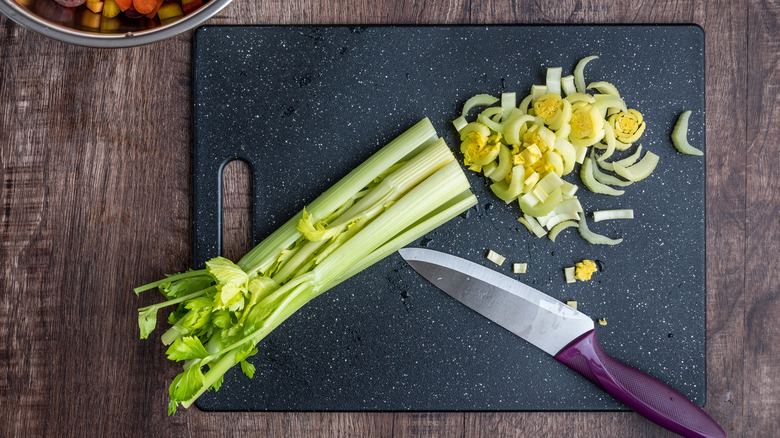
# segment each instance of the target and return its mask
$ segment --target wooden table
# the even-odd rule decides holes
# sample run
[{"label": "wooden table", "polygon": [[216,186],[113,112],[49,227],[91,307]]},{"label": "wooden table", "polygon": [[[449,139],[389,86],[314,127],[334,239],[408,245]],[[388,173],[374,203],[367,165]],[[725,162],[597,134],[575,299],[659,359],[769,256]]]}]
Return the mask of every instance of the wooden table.
[{"label": "wooden table", "polygon": [[[227,436],[241,434],[277,437],[342,436],[444,436],[448,437],[547,436],[652,437],[672,435],[631,412],[480,413],[207,413],[192,409],[166,417],[167,385],[176,368],[166,363],[159,343],[139,342],[135,309],[156,299],[135,297],[130,288],[189,267],[192,263],[191,60],[192,32],[150,46],[120,50],[95,50],[53,42],[20,27],[4,17],[0,19],[0,285],[0,436]],[[707,155],[707,410],[731,436],[767,437],[780,435],[780,323],[780,180],[777,176],[780,163],[780,3],[751,0],[708,2],[665,0],[654,2],[460,2],[456,0],[389,2],[235,0],[211,24],[478,23],[698,23],[706,31]],[[227,188],[229,251],[234,257],[247,249],[246,229],[238,225],[248,212],[244,168],[230,167]]]}]

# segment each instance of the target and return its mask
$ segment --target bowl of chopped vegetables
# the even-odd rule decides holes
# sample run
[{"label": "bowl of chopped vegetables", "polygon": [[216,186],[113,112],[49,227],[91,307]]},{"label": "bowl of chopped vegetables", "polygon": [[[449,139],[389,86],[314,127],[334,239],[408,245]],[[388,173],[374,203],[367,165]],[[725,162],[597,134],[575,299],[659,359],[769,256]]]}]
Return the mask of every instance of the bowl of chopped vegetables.
[{"label": "bowl of chopped vegetables", "polygon": [[19,24],[38,33],[56,40],[84,46],[110,48],[137,46],[162,40],[194,28],[223,9],[232,0],[0,0],[0,12]]}]

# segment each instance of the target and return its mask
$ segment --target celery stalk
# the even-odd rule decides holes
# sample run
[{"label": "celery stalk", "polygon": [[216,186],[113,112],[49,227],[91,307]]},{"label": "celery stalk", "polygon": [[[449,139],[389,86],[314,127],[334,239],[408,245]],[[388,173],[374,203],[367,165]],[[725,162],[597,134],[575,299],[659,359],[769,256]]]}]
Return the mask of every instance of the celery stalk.
[{"label": "celery stalk", "polygon": [[[335,280],[352,265],[381,246],[385,242],[411,225],[420,217],[432,210],[441,206],[470,187],[458,162],[452,161],[413,188],[410,192],[388,208],[386,214],[379,216],[364,229],[351,239],[345,243],[330,256],[316,267],[313,271],[318,280],[325,284]],[[370,252],[364,249],[370,247]]]},{"label": "celery stalk", "polygon": [[425,119],[390,143],[346,176],[253,249],[236,264],[219,256],[206,263],[206,269],[178,274],[136,289],[138,293],[158,286],[169,301],[139,309],[139,327],[144,338],[154,329],[158,308],[180,304],[167,320],[173,326],[162,337],[169,360],[184,361],[184,370],[170,385],[169,415],[180,405],[188,407],[205,391],[218,388],[226,371],[236,364],[251,378],[255,368],[245,360],[257,352],[255,345],[310,300],[463,212],[477,202],[462,170],[444,141],[438,138],[429,121]]},{"label": "celery stalk", "polygon": [[[414,152],[436,140],[438,134],[428,118],[421,121],[392,141],[321,195],[307,207],[307,211],[315,217],[322,217],[341,206],[378,176],[382,171]],[[301,236],[295,227],[303,215],[299,213],[240,259],[237,264],[248,273],[262,272],[270,267],[277,252],[295,242]]]},{"label": "celery stalk", "polygon": [[465,191],[453,199],[449,203],[400,234],[395,238],[373,252],[372,254],[358,262],[333,284],[326,287],[332,287],[341,282],[351,277],[371,265],[395,252],[413,241],[422,237],[427,233],[442,225],[454,217],[477,204],[478,200],[470,191]]}]

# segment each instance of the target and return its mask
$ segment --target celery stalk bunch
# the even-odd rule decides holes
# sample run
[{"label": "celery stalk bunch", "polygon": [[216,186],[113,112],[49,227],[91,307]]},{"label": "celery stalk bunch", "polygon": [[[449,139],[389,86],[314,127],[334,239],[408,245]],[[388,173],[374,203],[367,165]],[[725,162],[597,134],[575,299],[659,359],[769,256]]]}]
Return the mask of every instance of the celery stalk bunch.
[{"label": "celery stalk bunch", "polygon": [[170,327],[161,337],[168,359],[183,363],[183,371],[174,378],[169,388],[169,415],[174,413],[179,405],[187,408],[205,391],[219,389],[226,371],[237,364],[250,379],[254,374],[254,366],[246,359],[258,352],[256,345],[276,327],[312,299],[475,205],[477,201],[461,168],[428,119],[424,119],[392,141],[334,185],[235,263],[222,257],[211,258],[204,269],[188,271],[136,288],[136,293],[157,288],[167,300],[139,309],[140,338],[146,339],[155,328],[158,310],[167,307],[174,308],[168,319]]}]

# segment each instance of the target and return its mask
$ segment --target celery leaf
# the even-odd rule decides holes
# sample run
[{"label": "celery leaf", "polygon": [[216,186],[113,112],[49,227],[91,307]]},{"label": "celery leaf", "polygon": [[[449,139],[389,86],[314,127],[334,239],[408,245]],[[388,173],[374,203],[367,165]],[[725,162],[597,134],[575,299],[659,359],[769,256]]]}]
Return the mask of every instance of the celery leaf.
[{"label": "celery leaf", "polygon": [[217,310],[212,315],[212,324],[217,327],[224,329],[230,327],[233,323],[231,315],[227,310]]},{"label": "celery leaf", "polygon": [[206,326],[211,320],[211,307],[206,308],[192,309],[180,320],[181,328],[185,330],[181,331],[184,333],[192,332]]},{"label": "celery leaf", "polygon": [[318,241],[330,239],[341,232],[341,227],[335,228],[328,228],[322,221],[318,221],[315,225],[312,215],[308,214],[305,207],[302,212],[302,217],[299,221],[296,227],[299,232],[310,241]]},{"label": "celery leaf", "polygon": [[247,358],[252,356],[258,352],[254,342],[248,341],[238,347],[235,357],[235,362],[238,363],[245,360]]},{"label": "celery leaf", "polygon": [[139,317],[138,319],[140,331],[140,339],[147,339],[149,335],[154,329],[156,326],[157,312],[158,308],[155,306],[151,306],[139,309]]},{"label": "celery leaf", "polygon": [[255,371],[255,366],[245,360],[241,360],[240,364],[242,371],[245,375],[251,379],[254,375]]},{"label": "celery leaf", "polygon": [[244,306],[244,299],[243,292],[245,289],[239,286],[232,284],[217,285],[218,291],[213,300],[214,309],[227,309],[231,311],[236,311],[242,309]]},{"label": "celery leaf", "polygon": [[209,389],[214,391],[218,391],[220,388],[224,380],[224,375],[222,375],[213,383]]},{"label": "celery leaf", "polygon": [[195,396],[204,384],[204,376],[200,369],[199,365],[196,364],[191,366],[187,370],[176,376],[170,386],[169,391],[171,401],[182,402],[186,401]]},{"label": "celery leaf", "polygon": [[189,336],[185,337],[177,338],[171,345],[166,352],[168,359],[178,361],[196,359],[202,359],[208,356],[208,352],[197,337]]},{"label": "celery leaf", "polygon": [[238,285],[245,284],[248,279],[248,275],[238,266],[231,261],[223,257],[217,257],[206,262],[207,270],[217,281],[219,283],[225,285]]},{"label": "celery leaf", "polygon": [[190,300],[183,306],[187,309],[200,309],[207,310],[211,308],[213,303],[212,304],[212,299],[207,296],[201,296]]},{"label": "celery leaf", "polygon": [[175,311],[171,312],[168,317],[168,323],[169,325],[173,325],[177,323],[186,313],[186,310],[183,304],[180,304]]}]

